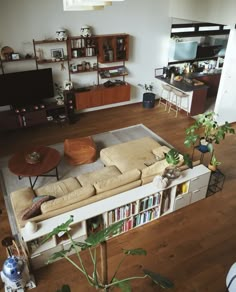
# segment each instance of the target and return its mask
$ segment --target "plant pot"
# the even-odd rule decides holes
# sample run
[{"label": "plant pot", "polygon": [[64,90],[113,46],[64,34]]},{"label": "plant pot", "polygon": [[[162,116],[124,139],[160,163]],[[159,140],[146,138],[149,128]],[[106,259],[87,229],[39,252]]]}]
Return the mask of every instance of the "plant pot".
[{"label": "plant pot", "polygon": [[151,92],[147,92],[143,94],[143,107],[146,108],[153,108],[155,105],[155,94]]},{"label": "plant pot", "polygon": [[215,165],[209,164],[208,165],[208,169],[209,169],[214,172],[216,171],[217,167]]}]

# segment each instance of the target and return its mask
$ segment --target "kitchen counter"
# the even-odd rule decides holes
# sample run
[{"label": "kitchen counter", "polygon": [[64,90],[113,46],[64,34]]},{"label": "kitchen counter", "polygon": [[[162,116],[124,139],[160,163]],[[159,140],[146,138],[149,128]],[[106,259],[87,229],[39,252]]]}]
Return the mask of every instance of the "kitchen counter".
[{"label": "kitchen counter", "polygon": [[[194,85],[191,83],[191,79],[196,78],[197,80],[197,74],[196,76],[193,74],[188,74],[185,76],[186,80],[189,80],[189,82],[185,81],[184,79],[181,81],[173,81],[171,84],[170,79],[171,78],[165,78],[162,76],[156,76],[156,78],[180,90],[185,92],[189,92],[202,89],[208,89],[208,86],[204,84],[205,85]],[[195,73],[198,74],[200,73]],[[203,76],[202,74],[201,76]]]},{"label": "kitchen counter", "polygon": [[189,73],[188,75],[185,76],[185,80],[180,81],[176,81],[170,82],[170,79],[166,78],[163,78],[163,76],[155,76],[159,84],[160,94],[162,94],[161,88],[162,88],[161,84],[164,83],[168,84],[172,87],[184,92],[188,94],[189,103],[189,107],[188,111],[192,117],[193,116],[206,112],[205,111],[205,107],[207,96],[209,86],[205,85],[193,85],[191,81],[191,79],[195,78],[198,79],[196,75],[191,74],[191,77]]}]

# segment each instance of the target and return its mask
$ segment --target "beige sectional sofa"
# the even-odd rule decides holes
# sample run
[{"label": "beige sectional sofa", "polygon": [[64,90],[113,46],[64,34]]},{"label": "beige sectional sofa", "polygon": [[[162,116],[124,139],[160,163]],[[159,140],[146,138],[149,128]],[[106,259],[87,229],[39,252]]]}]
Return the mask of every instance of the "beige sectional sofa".
[{"label": "beige sectional sofa", "polygon": [[168,152],[169,148],[161,145],[156,141],[148,136],[143,138],[124,143],[119,144],[102,149],[100,153],[100,160],[104,163],[104,167],[98,170],[89,173],[81,174],[76,177],[69,178],[34,189],[29,188],[24,188],[11,193],[11,200],[13,209],[17,224],[19,228],[23,227],[27,221],[22,219],[22,215],[26,209],[32,207],[32,200],[36,197],[48,195],[56,198],[46,201],[41,204],[41,214],[33,217],[28,220],[38,222],[49,218],[78,208],[137,187],[144,184],[151,182],[156,175],[162,174],[168,163],[166,162],[164,153]]}]

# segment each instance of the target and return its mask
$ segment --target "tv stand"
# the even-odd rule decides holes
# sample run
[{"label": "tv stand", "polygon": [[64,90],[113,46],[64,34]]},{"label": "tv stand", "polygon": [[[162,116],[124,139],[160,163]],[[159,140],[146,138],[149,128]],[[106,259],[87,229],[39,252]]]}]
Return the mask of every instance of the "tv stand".
[{"label": "tv stand", "polygon": [[42,103],[33,105],[23,106],[11,106],[10,108],[0,112],[0,131],[17,130],[15,129],[26,128],[42,124],[51,123],[55,122],[59,124],[70,121],[71,114],[68,113],[68,108],[72,106],[67,104],[67,100],[65,98],[65,104],[59,105],[55,102],[47,104]]}]

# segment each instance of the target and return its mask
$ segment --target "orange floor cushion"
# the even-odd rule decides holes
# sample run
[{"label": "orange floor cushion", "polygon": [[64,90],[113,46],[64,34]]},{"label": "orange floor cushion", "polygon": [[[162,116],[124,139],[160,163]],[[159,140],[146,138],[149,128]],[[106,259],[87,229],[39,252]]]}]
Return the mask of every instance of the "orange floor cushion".
[{"label": "orange floor cushion", "polygon": [[65,157],[69,164],[74,165],[85,164],[90,163],[96,161],[96,146],[92,138],[93,137],[88,136],[88,137],[77,138],[67,139],[64,142],[64,153]]}]

